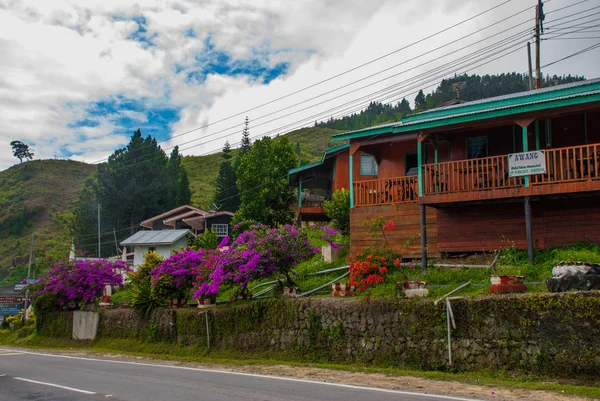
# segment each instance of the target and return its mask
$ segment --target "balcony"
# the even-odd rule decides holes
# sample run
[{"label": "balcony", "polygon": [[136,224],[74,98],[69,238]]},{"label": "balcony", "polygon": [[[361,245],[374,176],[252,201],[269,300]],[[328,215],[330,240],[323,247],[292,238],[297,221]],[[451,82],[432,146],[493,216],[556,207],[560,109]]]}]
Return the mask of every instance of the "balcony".
[{"label": "balcony", "polygon": [[405,203],[412,203],[418,201],[418,180],[416,176],[411,176],[407,177],[399,177],[355,182],[353,185],[354,195],[354,205],[355,207]]},{"label": "balcony", "polygon": [[508,155],[494,156],[490,157],[433,164],[423,166],[423,193],[422,202],[428,204],[496,199],[516,197],[596,191],[600,191],[600,175],[598,169],[600,162],[600,144],[587,145],[545,150],[546,173],[522,177],[508,177]]},{"label": "balcony", "polygon": [[325,211],[322,205],[324,201],[331,200],[332,192],[333,191],[321,189],[309,189],[307,188],[302,190],[301,194],[291,206],[294,209],[298,210],[300,214],[309,215],[324,215]]}]

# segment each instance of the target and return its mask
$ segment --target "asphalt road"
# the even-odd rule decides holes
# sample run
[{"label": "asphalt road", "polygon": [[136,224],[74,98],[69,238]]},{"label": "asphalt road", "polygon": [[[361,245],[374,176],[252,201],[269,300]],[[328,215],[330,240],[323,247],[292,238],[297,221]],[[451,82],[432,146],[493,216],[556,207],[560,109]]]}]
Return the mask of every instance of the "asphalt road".
[{"label": "asphalt road", "polygon": [[0,349],[0,401],[84,401],[106,400],[121,401],[239,401],[245,400],[270,401],[278,400],[293,401],[346,401],[350,400],[371,401],[420,401],[469,400],[461,397],[428,395],[410,392],[363,387],[296,379],[285,377],[268,376],[237,372],[231,372],[116,360],[68,356],[8,349]]}]

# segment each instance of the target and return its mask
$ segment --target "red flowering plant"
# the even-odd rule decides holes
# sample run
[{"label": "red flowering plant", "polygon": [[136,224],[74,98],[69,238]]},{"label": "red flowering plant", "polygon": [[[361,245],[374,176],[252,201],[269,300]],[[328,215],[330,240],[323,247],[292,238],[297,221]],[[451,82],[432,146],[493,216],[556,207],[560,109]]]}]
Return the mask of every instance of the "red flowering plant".
[{"label": "red flowering plant", "polygon": [[369,288],[378,285],[384,281],[384,276],[388,273],[390,269],[401,269],[401,254],[390,246],[387,240],[386,231],[392,231],[396,228],[393,221],[386,222],[380,217],[366,222],[365,225],[369,227],[369,239],[381,239],[381,242],[363,249],[357,253],[349,255],[347,259],[350,267],[349,271],[350,275],[350,285],[354,286],[358,291],[365,291]]}]

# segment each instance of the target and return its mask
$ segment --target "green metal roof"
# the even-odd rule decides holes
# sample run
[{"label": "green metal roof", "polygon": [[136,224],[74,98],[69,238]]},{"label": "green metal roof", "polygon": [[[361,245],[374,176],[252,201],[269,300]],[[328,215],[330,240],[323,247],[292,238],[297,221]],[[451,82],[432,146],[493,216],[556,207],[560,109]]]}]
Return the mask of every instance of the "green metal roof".
[{"label": "green metal roof", "polygon": [[338,152],[349,148],[349,144],[348,143],[340,145],[325,150],[321,160],[299,167],[292,169],[288,170],[288,177],[293,174],[294,174],[317,167],[323,164],[326,158]]},{"label": "green metal roof", "polygon": [[394,134],[442,127],[447,126],[524,113],[600,101],[600,79],[596,79],[519,93],[486,99],[435,109],[405,117],[399,122],[336,135],[332,137],[332,141],[338,141],[390,133]]}]

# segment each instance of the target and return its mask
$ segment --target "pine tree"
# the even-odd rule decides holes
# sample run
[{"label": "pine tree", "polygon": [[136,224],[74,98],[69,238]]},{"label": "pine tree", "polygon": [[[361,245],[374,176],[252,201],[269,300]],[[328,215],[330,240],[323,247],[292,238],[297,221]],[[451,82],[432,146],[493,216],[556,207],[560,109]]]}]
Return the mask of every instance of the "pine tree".
[{"label": "pine tree", "polygon": [[426,99],[423,90],[420,90],[415,98],[415,102],[414,100],[415,106],[415,110],[419,110],[425,108],[426,106]]},{"label": "pine tree", "polygon": [[249,120],[248,116],[246,116],[242,133],[242,137],[240,149],[238,153],[237,159],[236,159],[234,168],[237,171],[241,162],[243,158],[249,151],[251,147],[250,133],[249,128]]},{"label": "pine tree", "polygon": [[234,212],[238,210],[240,202],[236,181],[236,171],[232,165],[230,160],[232,156],[230,147],[229,142],[226,142],[223,149],[222,154],[223,161],[221,162],[215,185],[215,194],[212,202],[221,210],[224,210]]}]

